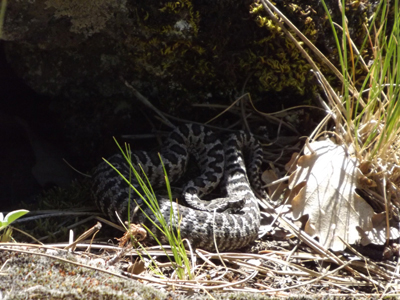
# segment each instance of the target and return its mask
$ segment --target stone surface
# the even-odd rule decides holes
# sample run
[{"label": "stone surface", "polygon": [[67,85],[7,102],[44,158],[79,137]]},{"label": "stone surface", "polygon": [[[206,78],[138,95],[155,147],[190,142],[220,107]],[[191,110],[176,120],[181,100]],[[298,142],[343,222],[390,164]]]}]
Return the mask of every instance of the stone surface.
[{"label": "stone surface", "polygon": [[[69,107],[80,107],[75,102],[83,102],[96,99],[112,105],[111,110],[119,110],[132,95],[123,83],[120,76],[132,83],[140,91],[172,114],[188,102],[226,102],[231,97],[238,96],[248,77],[247,88],[258,98],[261,92],[286,90],[295,94],[304,94],[307,90],[306,83],[313,77],[305,63],[299,64],[299,54],[293,46],[285,46],[283,32],[275,26],[267,25],[260,15],[250,13],[255,4],[248,0],[238,3],[234,1],[194,1],[186,0],[160,3],[149,1],[137,5],[123,0],[82,2],[78,0],[44,0],[27,3],[9,2],[3,35],[7,57],[16,72],[38,93],[62,98],[69,102]],[[309,38],[315,41],[321,33],[314,29],[314,21],[296,16],[297,23],[308,33]],[[300,12],[306,9],[317,21],[321,6],[312,11],[308,5],[295,8]]]}]

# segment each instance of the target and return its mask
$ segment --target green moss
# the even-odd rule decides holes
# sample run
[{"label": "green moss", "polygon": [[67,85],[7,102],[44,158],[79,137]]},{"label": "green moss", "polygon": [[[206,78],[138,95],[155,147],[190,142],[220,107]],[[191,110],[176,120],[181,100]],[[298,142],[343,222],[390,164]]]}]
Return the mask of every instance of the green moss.
[{"label": "green moss", "polygon": [[[33,211],[47,211],[51,210],[55,212],[65,212],[65,216],[45,217],[25,223],[21,223],[17,225],[18,228],[28,233],[37,239],[46,236],[50,237],[42,242],[64,242],[68,240],[69,232],[67,227],[88,216],[69,216],[68,212],[77,209],[94,205],[91,197],[89,181],[84,180],[80,182],[74,181],[71,185],[66,188],[55,187],[43,192],[37,200],[37,203],[30,204],[21,203],[19,207]],[[26,236],[14,231],[14,236],[17,241],[27,241],[32,242]],[[76,234],[82,233],[94,224],[89,222],[81,226],[76,230]]]},{"label": "green moss", "polygon": [[[275,297],[266,292],[255,293],[245,292],[230,293],[223,290],[195,291],[188,290],[184,292],[174,291],[174,287],[167,287],[168,292],[161,288],[156,288],[140,283],[136,280],[127,278],[121,278],[119,270],[120,266],[111,266],[105,265],[105,258],[93,259],[91,255],[76,255],[63,251],[39,250],[31,249],[31,254],[12,252],[0,248],[0,263],[2,267],[0,293],[4,299],[126,299],[161,300],[174,299],[178,300],[191,299],[204,300],[208,299],[227,300],[270,300],[277,299],[300,300],[340,300],[373,299],[380,299],[380,295],[356,294],[360,297],[350,295],[332,296],[328,294],[300,295],[292,293],[288,289],[286,297]],[[76,261],[80,265],[58,260],[55,257]],[[385,296],[384,299],[396,299],[396,296]],[[53,258],[40,255],[42,253],[50,254]],[[98,268],[98,270],[88,269],[87,265]],[[103,270],[115,273],[117,276],[103,272]]]},{"label": "green moss", "polygon": [[[35,254],[25,254],[0,250],[0,265],[7,264],[7,273],[2,275],[2,284],[0,288],[0,292],[8,299],[44,299],[129,299],[136,298],[140,295],[142,299],[152,299],[157,300],[166,299],[166,294],[150,287],[142,285],[135,281],[127,278],[123,278],[73,264],[67,262],[45,257]],[[80,256],[74,256],[63,251],[56,253],[53,251],[48,251],[51,255],[70,260],[79,262],[85,265],[94,265],[93,261]],[[118,270],[112,267],[106,267],[113,272],[118,273]],[[103,269],[102,264],[95,266]],[[31,252],[38,252],[34,250]]]},{"label": "green moss", "polygon": [[[310,66],[295,46],[285,35],[281,29],[267,15],[259,1],[249,1],[239,4],[233,4],[228,1],[213,5],[197,4],[189,0],[162,3],[156,10],[153,5],[144,4],[136,10],[137,24],[141,27],[142,35],[133,37],[131,41],[132,53],[130,64],[136,68],[138,74],[148,74],[157,78],[153,83],[163,95],[168,94],[163,100],[170,111],[184,99],[190,99],[192,93],[195,102],[199,99],[207,99],[207,94],[227,96],[239,90],[245,81],[250,76],[246,89],[256,96],[261,92],[290,90],[294,94],[312,94],[318,88]],[[316,45],[323,48],[329,43],[329,50],[336,48],[332,39],[321,38],[331,31],[322,8],[316,0],[306,5],[301,1],[281,1],[278,8]],[[352,25],[360,31],[360,38],[364,33],[362,28],[366,21],[367,12],[366,8],[359,14],[360,7],[349,6],[349,17],[353,20]],[[328,78],[334,78],[324,65],[318,65]],[[336,54],[322,49],[328,57]]]},{"label": "green moss", "polygon": [[[254,15],[254,19],[258,26],[266,30],[267,37],[254,41],[247,56],[241,59],[241,65],[251,65],[257,70],[255,74],[258,78],[261,85],[261,90],[270,90],[279,91],[287,88],[294,89],[300,94],[312,92],[317,88],[314,82],[314,76],[310,71],[311,67],[303,57],[292,41],[288,39],[279,26],[278,26],[268,17],[261,4],[256,1],[251,6],[250,12]],[[330,58],[332,62],[338,65],[337,54],[328,22],[324,13],[316,2],[306,4],[301,1],[282,1],[278,7],[312,43],[318,46],[322,52]],[[352,38],[356,41],[356,45],[361,46],[361,42],[366,33],[363,28],[367,23],[368,6],[362,7],[351,2],[346,8],[348,18],[352,20],[349,24]],[[331,72],[315,58],[316,63],[322,72],[329,78],[334,78]],[[340,18],[340,11],[334,9],[335,6],[331,6],[334,19]],[[364,72],[359,66],[356,72]],[[326,49],[334,50],[328,53]],[[261,54],[264,48],[265,54]]]}]

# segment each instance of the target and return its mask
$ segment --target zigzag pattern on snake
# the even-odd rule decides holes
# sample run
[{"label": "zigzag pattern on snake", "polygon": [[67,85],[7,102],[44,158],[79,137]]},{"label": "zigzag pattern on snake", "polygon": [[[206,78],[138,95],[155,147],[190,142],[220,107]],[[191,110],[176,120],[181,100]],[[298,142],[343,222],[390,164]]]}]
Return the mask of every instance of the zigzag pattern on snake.
[{"label": "zigzag pattern on snake", "polygon": [[[160,153],[171,184],[179,179],[186,169],[189,156],[193,156],[200,169],[200,175],[187,183],[183,189],[183,196],[188,206],[181,205],[161,197],[157,197],[161,212],[170,227],[175,228],[176,224],[169,224],[172,204],[175,220],[181,220],[179,226],[181,237],[189,240],[193,247],[197,247],[214,252],[217,246],[219,251],[233,250],[246,246],[257,238],[260,221],[260,212],[254,192],[250,186],[250,182],[260,196],[264,194],[260,186],[259,170],[262,160],[262,150],[260,144],[253,136],[240,132],[228,135],[222,142],[214,132],[202,126],[193,124],[185,124],[172,131],[165,142]],[[157,237],[161,242],[166,243],[166,239],[147,218],[141,211],[134,213],[135,206],[134,198],[149,217],[158,224],[157,219],[151,211],[120,176],[105,162],[101,162],[94,172],[92,189],[96,203],[102,211],[115,221],[115,211],[123,218],[128,216],[128,202],[131,201],[130,205],[132,222],[145,224]],[[148,152],[138,151],[131,153],[132,164],[136,167],[140,164],[154,188],[165,186],[164,173],[157,152]],[[116,154],[107,160],[127,178],[131,178],[128,164],[122,154]],[[210,201],[199,199],[209,193],[221,182],[227,197]],[[132,184],[136,187],[137,183],[132,180]]]}]

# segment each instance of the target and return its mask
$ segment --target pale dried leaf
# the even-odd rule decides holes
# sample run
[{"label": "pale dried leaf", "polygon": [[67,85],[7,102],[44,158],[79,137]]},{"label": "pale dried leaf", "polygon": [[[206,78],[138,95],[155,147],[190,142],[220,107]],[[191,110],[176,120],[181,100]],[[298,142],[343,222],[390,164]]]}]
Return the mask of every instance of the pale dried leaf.
[{"label": "pale dried leaf", "polygon": [[294,152],[291,157],[290,161],[285,165],[285,170],[290,173],[292,173],[296,168],[296,164],[299,154],[300,153]]},{"label": "pale dried leaf", "polygon": [[137,275],[141,273],[145,270],[145,264],[142,259],[136,258],[135,262],[134,263],[129,265],[127,269],[127,270],[129,273]]},{"label": "pale dried leaf", "polygon": [[[274,201],[278,200],[280,197],[284,192],[287,187],[287,184],[282,182],[278,182],[280,183],[273,184],[269,186],[268,187],[268,196],[269,194],[271,200]],[[267,170],[265,170],[262,175],[261,178],[264,184],[268,185],[279,179],[279,178],[275,171],[271,169]]]},{"label": "pale dried leaf", "polygon": [[[373,228],[369,231],[364,231],[360,228],[357,228],[361,237],[360,244],[364,246],[370,244],[384,245],[387,240],[387,234],[386,213],[382,212],[373,216],[372,220],[373,224]],[[390,226],[389,229],[389,235],[390,239],[395,239],[399,238],[400,234],[398,227]]]},{"label": "pale dried leaf", "polygon": [[356,159],[349,157],[344,147],[335,144],[329,140],[310,143],[311,150],[306,149],[304,155],[299,158],[296,171],[292,174],[289,180],[289,187],[292,191],[289,197],[292,208],[292,216],[296,220],[303,216],[308,214],[308,220],[305,226],[305,231],[310,235],[318,238],[322,245],[335,251],[342,250],[346,247],[338,237],[340,237],[349,244],[353,244],[360,239],[356,226],[365,231],[370,231],[373,227],[372,219],[374,212],[370,205],[355,192],[357,177],[361,174],[357,167]]}]

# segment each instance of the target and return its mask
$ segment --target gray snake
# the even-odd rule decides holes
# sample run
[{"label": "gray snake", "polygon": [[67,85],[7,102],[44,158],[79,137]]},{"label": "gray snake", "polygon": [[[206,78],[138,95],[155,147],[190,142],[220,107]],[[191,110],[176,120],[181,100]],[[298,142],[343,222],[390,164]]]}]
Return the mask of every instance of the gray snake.
[{"label": "gray snake", "polygon": [[[181,237],[189,240],[192,246],[215,252],[215,245],[221,251],[237,249],[245,246],[254,241],[257,237],[260,224],[260,213],[256,197],[251,186],[256,190],[259,195],[263,195],[260,185],[259,171],[262,161],[262,149],[258,141],[252,136],[241,131],[225,136],[222,140],[212,131],[202,126],[193,124],[184,124],[173,130],[164,143],[160,154],[168,175],[168,179],[173,183],[181,178],[186,169],[189,156],[194,158],[200,170],[200,175],[187,183],[183,188],[183,196],[187,206],[179,204],[162,197],[157,197],[160,211],[170,227],[175,229],[179,226]],[[157,219],[151,211],[120,176],[105,162],[101,162],[94,171],[92,191],[97,205],[106,214],[115,221],[115,211],[123,219],[128,217],[128,204],[130,200],[130,210],[131,222],[145,224],[162,243],[168,242],[165,237],[141,211],[134,213],[136,203],[131,199],[135,198],[138,204],[147,215],[158,224]],[[131,151],[131,160],[135,168],[140,164],[154,188],[165,187],[164,172],[157,152]],[[131,177],[128,163],[122,154],[117,153],[107,160],[127,178]],[[220,183],[226,194],[224,198],[209,201],[199,199],[212,191]],[[179,220],[179,225],[170,224],[171,204],[174,214],[175,220]],[[136,182],[132,179],[132,184],[136,186]]]}]

